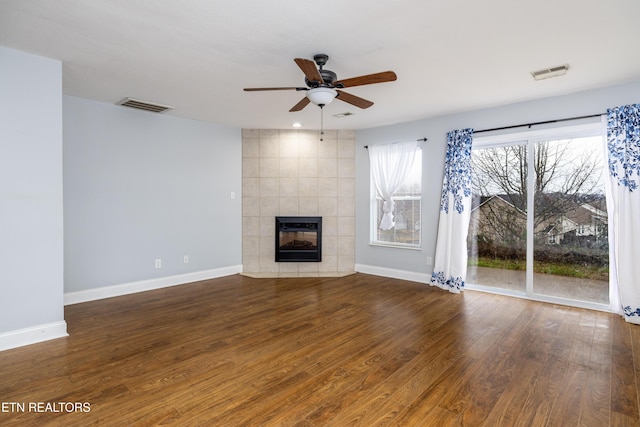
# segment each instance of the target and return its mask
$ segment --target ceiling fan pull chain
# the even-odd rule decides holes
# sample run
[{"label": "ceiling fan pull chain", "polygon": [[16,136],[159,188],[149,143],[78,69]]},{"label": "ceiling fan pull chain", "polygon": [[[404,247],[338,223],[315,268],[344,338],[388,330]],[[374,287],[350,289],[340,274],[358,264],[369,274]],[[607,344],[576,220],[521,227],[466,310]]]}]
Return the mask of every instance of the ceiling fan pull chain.
[{"label": "ceiling fan pull chain", "polygon": [[323,105],[320,105],[321,115],[321,124],[320,137],[320,141],[323,141],[324,130],[323,119]]}]

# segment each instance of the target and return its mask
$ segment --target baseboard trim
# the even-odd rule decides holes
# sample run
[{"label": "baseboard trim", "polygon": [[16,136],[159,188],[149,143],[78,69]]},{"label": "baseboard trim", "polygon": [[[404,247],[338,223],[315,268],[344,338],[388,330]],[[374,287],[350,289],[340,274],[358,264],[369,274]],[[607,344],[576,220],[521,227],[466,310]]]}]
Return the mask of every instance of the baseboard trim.
[{"label": "baseboard trim", "polygon": [[67,329],[67,325],[65,321],[61,321],[52,323],[40,325],[33,327],[20,329],[2,333],[0,333],[0,351],[11,349],[50,340],[63,337],[68,336]]},{"label": "baseboard trim", "polygon": [[431,274],[414,272],[380,267],[360,264],[355,264],[355,271],[358,272],[380,276],[416,282],[429,284],[431,279]]},{"label": "baseboard trim", "polygon": [[119,296],[184,284],[198,281],[211,279],[236,274],[242,272],[242,265],[236,265],[227,267],[164,277],[110,286],[74,292],[69,292],[64,294],[64,304],[69,305]]}]

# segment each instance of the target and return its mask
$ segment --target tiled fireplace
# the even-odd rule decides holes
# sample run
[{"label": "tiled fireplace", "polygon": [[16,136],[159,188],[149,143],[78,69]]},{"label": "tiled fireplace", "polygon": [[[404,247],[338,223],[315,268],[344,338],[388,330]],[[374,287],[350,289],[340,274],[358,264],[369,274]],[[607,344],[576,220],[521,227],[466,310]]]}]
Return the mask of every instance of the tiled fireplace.
[{"label": "tiled fireplace", "polygon": [[[321,142],[317,131],[282,130],[243,130],[243,274],[255,277],[288,277],[341,276],[353,273],[355,261],[355,131],[326,131]],[[322,217],[322,254],[320,262],[275,262],[275,230],[274,221],[276,216],[289,217],[301,216],[310,217]]]}]

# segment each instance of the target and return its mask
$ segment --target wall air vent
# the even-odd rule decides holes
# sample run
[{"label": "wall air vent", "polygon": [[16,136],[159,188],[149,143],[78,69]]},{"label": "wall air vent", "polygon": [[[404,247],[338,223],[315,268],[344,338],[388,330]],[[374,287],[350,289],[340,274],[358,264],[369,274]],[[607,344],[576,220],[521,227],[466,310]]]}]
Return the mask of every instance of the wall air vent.
[{"label": "wall air vent", "polygon": [[566,74],[567,70],[569,69],[569,65],[563,65],[541,70],[531,72],[531,74],[535,80],[540,80],[560,76]]},{"label": "wall air vent", "polygon": [[120,105],[151,112],[158,113],[162,113],[168,110],[174,109],[173,107],[159,104],[153,103],[132,98],[126,98],[117,103],[117,105]]}]

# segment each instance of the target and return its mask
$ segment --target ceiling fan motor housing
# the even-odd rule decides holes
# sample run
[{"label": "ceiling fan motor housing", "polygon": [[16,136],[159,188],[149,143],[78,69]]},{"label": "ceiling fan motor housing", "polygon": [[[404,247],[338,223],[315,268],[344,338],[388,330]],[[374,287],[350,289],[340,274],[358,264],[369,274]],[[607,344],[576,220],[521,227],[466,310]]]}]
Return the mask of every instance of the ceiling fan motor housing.
[{"label": "ceiling fan motor housing", "polygon": [[313,82],[309,80],[309,79],[305,77],[305,82],[308,87],[317,87],[322,86],[329,87],[333,87],[333,83],[337,80],[337,75],[333,71],[327,70],[319,70],[320,75],[321,75],[324,82],[322,85],[317,82]]}]

